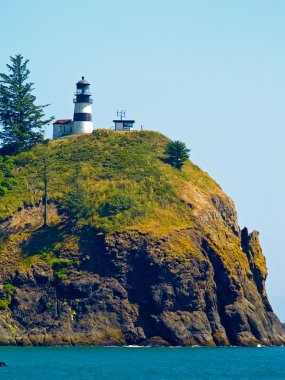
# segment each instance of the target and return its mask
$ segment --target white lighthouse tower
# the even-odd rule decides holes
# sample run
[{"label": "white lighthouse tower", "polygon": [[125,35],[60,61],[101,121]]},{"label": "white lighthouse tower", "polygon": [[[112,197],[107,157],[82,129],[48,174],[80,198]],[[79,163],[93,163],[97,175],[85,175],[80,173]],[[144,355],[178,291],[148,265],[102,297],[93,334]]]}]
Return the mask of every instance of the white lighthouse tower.
[{"label": "white lighthouse tower", "polygon": [[92,133],[93,130],[92,111],[91,105],[93,102],[89,88],[90,83],[83,78],[76,84],[77,88],[75,93],[75,97],[73,101],[75,105],[74,110],[74,115],[72,127],[72,134],[85,134]]}]

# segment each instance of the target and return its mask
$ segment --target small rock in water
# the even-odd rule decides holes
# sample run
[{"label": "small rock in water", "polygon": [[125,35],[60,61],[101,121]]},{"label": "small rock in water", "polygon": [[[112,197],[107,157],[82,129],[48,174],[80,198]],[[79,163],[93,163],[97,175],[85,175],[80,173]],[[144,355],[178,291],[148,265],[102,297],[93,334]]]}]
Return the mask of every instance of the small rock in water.
[{"label": "small rock in water", "polygon": [[0,367],[4,367],[8,365],[7,364],[3,362],[0,362]]}]

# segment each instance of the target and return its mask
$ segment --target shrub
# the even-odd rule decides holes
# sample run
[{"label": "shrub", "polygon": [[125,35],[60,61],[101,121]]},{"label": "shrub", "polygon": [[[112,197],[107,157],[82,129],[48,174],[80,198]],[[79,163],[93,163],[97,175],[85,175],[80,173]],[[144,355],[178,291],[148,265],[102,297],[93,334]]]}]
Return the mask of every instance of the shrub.
[{"label": "shrub", "polygon": [[36,160],[36,156],[35,156],[34,152],[29,151],[27,152],[23,152],[18,155],[15,159],[15,164],[19,167],[24,167],[27,165],[31,164]]},{"label": "shrub", "polygon": [[49,301],[46,303],[46,308],[49,309],[53,306],[53,302]]},{"label": "shrub", "polygon": [[7,188],[3,186],[0,185],[0,196],[2,196],[6,194],[7,192]]},{"label": "shrub", "polygon": [[6,283],[8,284],[5,284],[3,288],[4,288],[5,293],[9,295],[13,295],[12,294],[14,290],[14,286],[10,283]]},{"label": "shrub", "polygon": [[9,301],[7,299],[3,299],[1,300],[0,301],[0,310],[7,310],[9,305]]},{"label": "shrub", "polygon": [[68,277],[66,271],[66,269],[62,270],[56,273],[55,275],[56,279],[60,282],[66,280]]},{"label": "shrub", "polygon": [[113,216],[121,212],[127,211],[128,210],[133,206],[135,205],[135,202],[132,196],[131,196],[127,194],[119,193],[110,197],[107,202],[103,203],[100,208],[99,211],[99,215],[103,217],[106,217]]},{"label": "shrub", "polygon": [[97,129],[92,132],[92,135],[98,138],[100,138],[109,137],[113,132],[114,131],[107,129],[103,129],[103,128],[101,129]]},{"label": "shrub", "polygon": [[52,265],[52,269],[56,272],[60,271],[60,270],[68,268],[72,264],[71,260],[67,259],[55,259]]},{"label": "shrub", "polygon": [[60,282],[67,279],[67,270],[72,264],[72,262],[70,260],[66,259],[58,259],[52,263],[52,269],[54,270],[54,274],[55,280],[59,281]]}]

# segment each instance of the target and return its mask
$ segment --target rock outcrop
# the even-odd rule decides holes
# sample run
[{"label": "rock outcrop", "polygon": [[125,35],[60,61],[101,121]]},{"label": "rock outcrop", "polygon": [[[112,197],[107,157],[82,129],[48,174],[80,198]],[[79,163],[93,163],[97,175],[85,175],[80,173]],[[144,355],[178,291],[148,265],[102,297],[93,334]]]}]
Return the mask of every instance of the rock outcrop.
[{"label": "rock outcrop", "polygon": [[[240,230],[233,202],[207,174],[189,161],[181,172],[172,168],[161,159],[168,140],[164,136],[150,132],[123,134],[107,131],[99,131],[93,136],[77,137],[51,143],[50,156],[54,180],[49,182],[48,228],[42,228],[43,207],[35,198],[42,193],[35,186],[35,178],[29,173],[37,173],[36,161],[29,156],[17,157],[15,162],[22,165],[21,170],[15,170],[15,182],[20,184],[16,190],[8,190],[0,199],[0,311],[0,345],[152,345],[156,346],[183,345],[278,345],[285,344],[285,332],[269,303],[265,288],[267,269],[256,231]],[[137,195],[126,196],[129,190]]]},{"label": "rock outcrop", "polygon": [[[8,295],[9,308],[0,313],[0,343],[24,345],[80,344],[109,345],[143,344],[160,345],[231,345],[284,344],[285,334],[278,319],[273,312],[267,298],[264,285],[266,275],[263,258],[256,231],[249,235],[245,228],[241,233],[241,244],[244,261],[248,263],[248,268],[227,268],[218,250],[208,234],[197,227],[172,233],[159,239],[150,234],[133,231],[103,235],[89,229],[78,232],[79,241],[78,250],[72,249],[60,253],[62,259],[71,262],[80,261],[80,266],[70,265],[67,270],[67,278],[60,280],[56,278],[54,270],[44,262],[35,264],[28,268],[17,268],[14,273],[2,273],[2,282],[12,284]],[[0,292],[0,298],[7,299],[7,292],[2,285]],[[69,240],[76,238],[70,233]]]}]

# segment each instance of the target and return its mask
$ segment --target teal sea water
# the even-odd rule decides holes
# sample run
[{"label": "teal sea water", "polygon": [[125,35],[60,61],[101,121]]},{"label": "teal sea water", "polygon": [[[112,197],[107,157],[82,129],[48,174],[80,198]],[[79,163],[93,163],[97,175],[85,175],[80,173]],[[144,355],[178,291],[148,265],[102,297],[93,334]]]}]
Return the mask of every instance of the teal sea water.
[{"label": "teal sea water", "polygon": [[147,348],[125,347],[121,348],[87,347],[71,347],[67,348],[55,347],[40,348],[24,347],[0,347],[0,361],[6,362],[8,366],[0,368],[0,380],[21,380],[25,379],[38,380],[79,380],[106,379],[110,380],[147,379],[165,380],[172,379],[285,379],[285,347],[227,348]]}]

